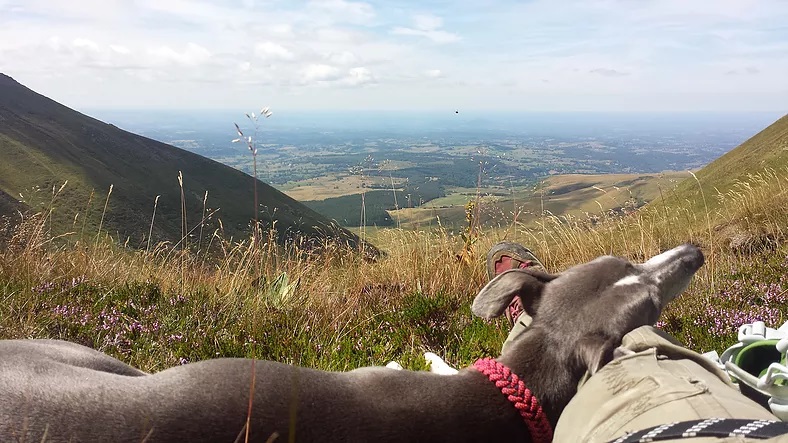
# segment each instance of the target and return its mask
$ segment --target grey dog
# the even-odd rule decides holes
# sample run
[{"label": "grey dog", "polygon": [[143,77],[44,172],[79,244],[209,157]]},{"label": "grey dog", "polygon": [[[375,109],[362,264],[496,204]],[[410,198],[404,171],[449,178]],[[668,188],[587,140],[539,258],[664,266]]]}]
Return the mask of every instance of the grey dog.
[{"label": "grey dog", "polygon": [[[149,375],[95,350],[64,341],[46,340],[0,340],[0,442],[226,442],[247,441],[357,442],[446,441],[533,441],[523,417],[496,385],[475,368],[467,368],[452,376],[371,367],[345,372],[328,372],[261,360],[223,358],[182,365]],[[519,376],[538,400],[552,427],[576,391],[579,380],[588,372],[592,374],[611,360],[624,335],[636,328],[655,323],[666,304],[683,292],[705,259],[699,248],[685,243],[638,265],[614,256],[604,256],[554,275],[525,268],[506,271],[489,282],[477,295],[471,308],[474,314],[487,318],[499,316],[514,297],[520,297],[527,312],[535,317],[532,326],[518,336],[497,360]]]}]

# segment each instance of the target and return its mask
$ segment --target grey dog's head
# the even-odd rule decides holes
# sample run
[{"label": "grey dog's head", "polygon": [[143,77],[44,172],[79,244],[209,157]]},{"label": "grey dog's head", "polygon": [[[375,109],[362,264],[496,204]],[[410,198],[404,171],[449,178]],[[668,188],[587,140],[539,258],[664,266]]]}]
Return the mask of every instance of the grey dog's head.
[{"label": "grey dog's head", "polygon": [[[704,255],[695,245],[685,244],[660,254],[641,264],[634,264],[620,257],[603,256],[587,263],[572,267],[559,274],[550,274],[525,268],[506,271],[493,279],[479,293],[472,304],[472,313],[483,318],[493,318],[502,314],[514,297],[520,297],[526,311],[535,318],[530,329],[542,329],[546,340],[553,342],[555,349],[572,352],[585,369],[593,373],[612,359],[613,349],[619,346],[624,335],[638,327],[655,324],[665,306],[686,289],[693,275],[704,264]],[[517,338],[511,347],[516,348]]]}]

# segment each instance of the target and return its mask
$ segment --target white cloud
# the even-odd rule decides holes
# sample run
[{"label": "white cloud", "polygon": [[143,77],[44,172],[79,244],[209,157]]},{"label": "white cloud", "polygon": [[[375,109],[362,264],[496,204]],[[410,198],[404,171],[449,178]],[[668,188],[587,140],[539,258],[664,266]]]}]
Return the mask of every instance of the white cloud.
[{"label": "white cloud", "polygon": [[371,24],[376,15],[374,9],[370,4],[362,2],[356,2],[341,0],[315,0],[308,3],[307,7],[320,14],[324,19],[328,19],[334,22],[340,22],[367,25]]},{"label": "white cloud", "polygon": [[439,44],[456,42],[460,40],[459,35],[452,33],[438,30],[436,31],[426,31],[409,28],[397,27],[392,30],[392,34],[425,37],[434,42]]},{"label": "white cloud", "polygon": [[425,75],[430,78],[439,78],[443,77],[443,72],[439,69],[432,69],[425,71]]},{"label": "white cloud", "polygon": [[445,31],[441,29],[443,25],[443,19],[437,16],[431,15],[420,14],[413,17],[413,27],[394,27],[391,32],[396,35],[400,35],[424,37],[438,44],[457,42],[461,39],[458,34]]},{"label": "white cloud", "polygon": [[284,23],[280,23],[266,27],[272,34],[276,34],[286,36],[293,35],[293,29],[292,25]]},{"label": "white cloud", "polygon": [[341,28],[319,28],[312,34],[317,41],[323,43],[342,45],[356,44],[364,41],[363,35],[357,32]]},{"label": "white cloud", "polygon": [[342,51],[340,52],[332,52],[328,53],[325,57],[327,61],[334,64],[341,65],[348,65],[356,63],[358,61],[358,57],[353,53],[349,51]]},{"label": "white cloud", "polygon": [[622,71],[614,69],[608,68],[595,68],[590,70],[589,69],[589,73],[595,74],[607,77],[621,77],[629,75],[629,73]]},{"label": "white cloud", "polygon": [[317,85],[328,86],[332,85],[343,86],[362,86],[377,83],[377,80],[370,69],[366,67],[355,67],[345,70],[326,64],[311,64],[301,70],[301,85]]},{"label": "white cloud", "polygon": [[61,50],[62,46],[62,41],[60,37],[56,36],[50,36],[46,41],[46,46],[50,49],[57,52]]},{"label": "white cloud", "polygon": [[222,6],[202,0],[136,0],[136,3],[144,14],[149,15],[158,19],[165,18],[174,18],[182,21],[186,21],[201,24],[236,22],[244,21],[248,15],[247,11],[242,8]]},{"label": "white cloud", "polygon": [[437,16],[425,14],[420,14],[413,17],[413,23],[415,28],[420,30],[427,31],[431,31],[439,29],[443,26],[443,19]]},{"label": "white cloud", "polygon": [[125,18],[131,9],[131,2],[124,0],[80,0],[76,2],[55,2],[48,0],[12,0],[0,5],[0,10],[12,13],[17,12],[33,14],[43,17],[59,18],[71,20],[78,19],[113,21]]},{"label": "white cloud", "polygon": [[364,67],[357,67],[349,70],[348,74],[344,80],[346,84],[353,86],[357,86],[374,83],[376,81],[372,73],[368,68]]},{"label": "white cloud", "polygon": [[588,107],[597,99],[600,107],[626,106],[647,109],[652,105],[665,106],[671,96],[677,109],[703,108],[713,101],[689,101],[725,93],[730,105],[782,109],[788,101],[788,62],[784,25],[788,20],[784,0],[656,0],[641,2],[618,0],[562,0],[456,2],[448,9],[432,3],[412,4],[343,0],[303,1],[127,0],[79,0],[76,4],[45,0],[0,0],[0,70],[68,105],[86,107],[104,106],[155,107],[187,106],[247,108],[253,97],[265,94],[273,106],[318,107],[339,101],[345,106],[394,107],[429,107],[443,102],[458,106],[483,102],[490,108],[524,106],[532,109]]},{"label": "white cloud", "polygon": [[111,50],[119,54],[126,55],[130,54],[131,50],[124,46],[120,45],[114,45],[114,44],[109,46]]},{"label": "white cloud", "polygon": [[726,75],[757,75],[761,73],[761,71],[759,68],[752,66],[747,66],[740,69],[732,69],[725,72]]},{"label": "white cloud", "polygon": [[255,44],[255,55],[262,59],[267,60],[277,59],[280,60],[291,60],[295,57],[292,52],[281,45],[268,41]]},{"label": "white cloud", "polygon": [[172,63],[188,66],[194,66],[206,63],[212,56],[211,52],[205,48],[195,43],[188,43],[184,49],[180,51],[174,49],[168,46],[162,46],[151,49],[147,52],[154,57],[157,62]]},{"label": "white cloud", "polygon": [[305,83],[311,83],[325,81],[330,81],[339,79],[341,76],[340,70],[336,67],[324,64],[311,64],[304,69],[302,77]]},{"label": "white cloud", "polygon": [[72,41],[72,46],[76,48],[90,50],[88,51],[99,52],[99,48],[98,44],[91,40],[84,38],[77,38]]}]

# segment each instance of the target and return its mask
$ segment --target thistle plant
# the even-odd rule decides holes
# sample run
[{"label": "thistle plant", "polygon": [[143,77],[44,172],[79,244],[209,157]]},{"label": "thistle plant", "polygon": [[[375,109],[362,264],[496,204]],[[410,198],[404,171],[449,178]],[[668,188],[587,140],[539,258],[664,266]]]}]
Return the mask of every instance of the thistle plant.
[{"label": "thistle plant", "polygon": [[272,111],[267,107],[263,107],[258,115],[253,112],[245,114],[247,118],[254,126],[254,136],[245,136],[243,132],[237,123],[234,123],[239,138],[232,140],[233,143],[245,142],[253,157],[253,173],[254,195],[254,215],[255,229],[257,228],[258,222],[258,205],[257,178],[257,149],[254,145],[257,139],[257,135],[259,130],[259,117],[269,118],[272,114]]}]

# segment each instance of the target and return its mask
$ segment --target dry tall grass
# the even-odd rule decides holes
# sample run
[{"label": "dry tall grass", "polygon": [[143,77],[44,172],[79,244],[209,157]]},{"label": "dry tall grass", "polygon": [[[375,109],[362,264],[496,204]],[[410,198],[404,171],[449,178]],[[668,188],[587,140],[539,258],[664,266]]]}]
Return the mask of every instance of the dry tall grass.
[{"label": "dry tall grass", "polygon": [[[315,350],[313,364],[335,367],[319,355],[323,345],[343,349],[345,338],[356,337],[352,352],[363,352],[361,344],[369,328],[392,327],[387,316],[409,309],[408,303],[427,303],[430,318],[440,318],[440,309],[454,310],[464,320],[472,297],[485,282],[483,257],[490,246],[504,238],[524,243],[538,254],[550,270],[555,272],[603,254],[615,254],[641,260],[688,240],[702,245],[709,259],[686,295],[666,315],[681,338],[699,347],[720,346],[731,337],[703,337],[704,331],[689,324],[705,315],[698,306],[725,305],[713,281],[729,282],[733,271],[765,279],[780,277],[757,271],[760,261],[785,254],[785,232],[788,225],[788,171],[766,170],[716,197],[724,202],[715,213],[691,213],[692,202],[672,201],[668,190],[664,201],[624,213],[609,213],[583,219],[546,214],[534,224],[524,224],[492,229],[473,224],[473,242],[443,230],[413,231],[400,229],[380,230],[375,241],[387,256],[373,263],[352,251],[327,242],[318,250],[297,241],[284,246],[277,244],[275,226],[234,244],[214,233],[199,250],[165,243],[141,250],[129,249],[103,235],[99,241],[72,233],[50,233],[45,212],[28,217],[14,227],[0,254],[0,286],[3,290],[0,330],[1,338],[54,336],[68,339],[72,333],[51,311],[72,299],[93,315],[105,303],[140,303],[124,289],[142,285],[177,301],[179,296],[191,299],[187,309],[177,315],[190,315],[189,324],[178,317],[171,320],[171,328],[199,327],[208,321],[200,316],[216,316],[221,334],[212,338],[212,349],[223,349],[222,339],[245,344],[262,341],[272,331],[259,326],[272,318],[308,338],[316,333],[309,328],[322,328],[324,344]],[[160,337],[145,345],[150,354],[138,364],[150,369],[175,360],[185,351]],[[467,339],[459,332],[439,340],[425,341],[452,349],[448,342]],[[391,355],[403,359],[415,359],[420,346],[410,334],[410,357]],[[152,306],[165,300],[148,295],[142,300]],[[254,350],[232,350],[221,353],[256,355]],[[500,325],[493,325],[492,337],[501,337]],[[786,305],[779,305],[780,320],[785,319]],[[472,260],[457,259],[465,248]],[[395,351],[375,341],[383,353]],[[134,314],[126,314],[129,322],[140,321]],[[429,300],[440,300],[439,305],[431,306]],[[468,355],[458,355],[459,360],[473,358]]]}]

